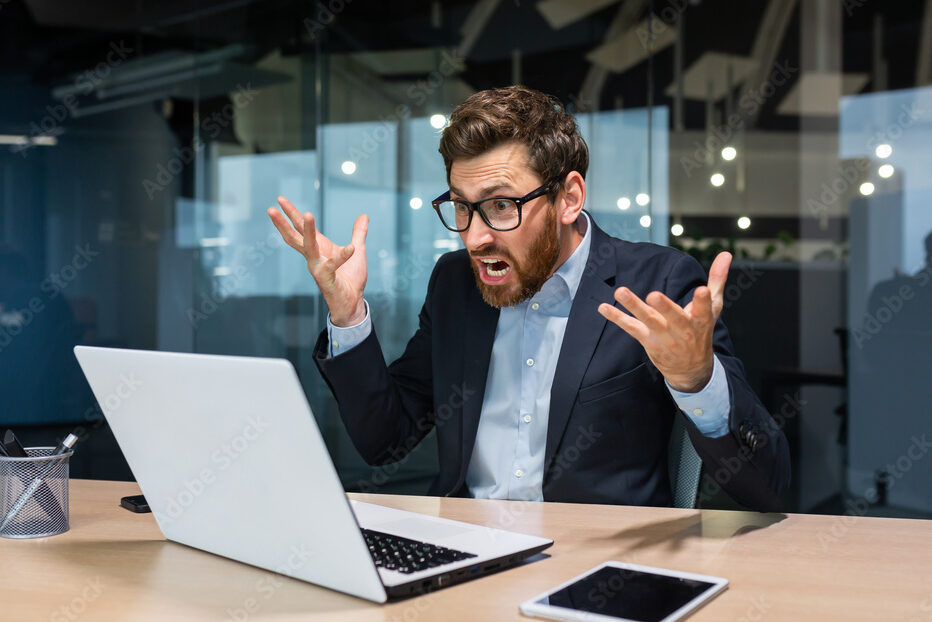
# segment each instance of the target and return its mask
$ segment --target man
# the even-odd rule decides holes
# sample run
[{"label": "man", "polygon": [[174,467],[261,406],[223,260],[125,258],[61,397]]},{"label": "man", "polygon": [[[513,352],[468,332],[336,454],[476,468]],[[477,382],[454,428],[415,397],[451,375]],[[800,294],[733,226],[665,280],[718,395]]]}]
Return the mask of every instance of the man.
[{"label": "man", "polygon": [[465,249],[441,256],[432,273],[417,330],[399,359],[386,366],[363,293],[366,280],[365,237],[369,219],[364,214],[355,221],[351,243],[340,248],[316,230],[312,214],[299,212],[282,196],[278,200],[291,225],[275,207],[268,214],[287,243],[303,254],[329,308],[328,326],[318,340],[314,358],[335,396],[353,442],[370,465],[400,460],[436,426],[440,468],[430,494],[535,500],[646,505],[670,505],[667,449],[674,416],[685,416],[691,440],[709,470],[729,474],[720,482],[736,500],[753,509],[774,510],[790,476],[786,439],[748,386],[719,315],[731,256],[722,253],[712,266],[709,283],[697,262],[671,248],[610,238],[584,211],[588,150],[573,119],[553,98],[518,86],[478,92],[455,109],[440,141],[450,190],[432,203],[446,228],[459,232]]}]

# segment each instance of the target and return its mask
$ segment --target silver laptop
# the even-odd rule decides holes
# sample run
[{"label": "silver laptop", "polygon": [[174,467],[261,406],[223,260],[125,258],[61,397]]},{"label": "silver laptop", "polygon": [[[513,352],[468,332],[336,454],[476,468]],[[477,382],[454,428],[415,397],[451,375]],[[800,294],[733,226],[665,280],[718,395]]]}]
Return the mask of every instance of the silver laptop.
[{"label": "silver laptop", "polygon": [[74,352],[164,536],[170,540],[379,603],[468,580],[518,563],[552,545],[552,540],[354,501],[348,501],[293,366],[287,360],[140,351],[77,346]]}]

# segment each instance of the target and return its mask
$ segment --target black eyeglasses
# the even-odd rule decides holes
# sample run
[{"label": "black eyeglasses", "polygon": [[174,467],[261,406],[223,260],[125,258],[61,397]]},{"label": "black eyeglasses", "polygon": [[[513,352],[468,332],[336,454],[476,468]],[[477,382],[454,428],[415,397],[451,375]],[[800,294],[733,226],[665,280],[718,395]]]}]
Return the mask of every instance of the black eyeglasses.
[{"label": "black eyeglasses", "polygon": [[521,223],[523,204],[548,193],[558,180],[553,179],[521,197],[492,197],[475,202],[450,199],[450,191],[446,192],[436,199],[432,201],[432,205],[446,228],[455,232],[463,232],[469,228],[474,212],[478,212],[484,223],[492,229],[499,231],[507,231],[516,229]]}]

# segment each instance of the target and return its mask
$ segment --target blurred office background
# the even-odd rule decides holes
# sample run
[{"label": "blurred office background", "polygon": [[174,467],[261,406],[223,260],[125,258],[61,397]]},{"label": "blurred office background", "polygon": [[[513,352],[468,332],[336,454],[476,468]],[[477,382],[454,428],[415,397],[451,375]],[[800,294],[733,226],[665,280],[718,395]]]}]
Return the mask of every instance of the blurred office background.
[{"label": "blurred office background", "polygon": [[[932,0],[508,0],[132,1],[0,0],[0,425],[14,427],[29,444],[48,444],[77,426],[86,436],[72,463],[75,477],[128,479],[132,477],[70,352],[76,344],[289,358],[297,368],[347,490],[423,493],[437,467],[432,436],[402,465],[373,471],[358,457],[310,357],[327,313],[301,258],[281,243],[265,212],[279,194],[314,214],[323,231],[344,244],[357,214],[370,214],[368,298],[388,359],[398,355],[414,329],[432,265],[441,254],[460,247],[459,238],[442,228],[429,203],[445,189],[445,172],[437,148],[439,132],[454,106],[477,89],[520,83],[554,94],[576,115],[591,152],[587,206],[601,227],[621,238],[676,245],[706,264],[723,248],[736,253],[724,314],[749,378],[790,439],[794,471],[787,511],[932,516],[932,410],[928,380],[932,366],[932,285],[928,285],[932,241]],[[731,507],[721,495],[706,505]]]}]

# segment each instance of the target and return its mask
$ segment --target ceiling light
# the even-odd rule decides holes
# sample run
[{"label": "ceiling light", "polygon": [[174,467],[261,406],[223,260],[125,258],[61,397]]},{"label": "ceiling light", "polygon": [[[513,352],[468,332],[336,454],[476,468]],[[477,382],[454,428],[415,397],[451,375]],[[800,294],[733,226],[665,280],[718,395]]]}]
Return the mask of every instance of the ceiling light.
[{"label": "ceiling light", "polygon": [[349,175],[354,174],[357,168],[356,163],[352,161],[348,160],[341,163],[341,169],[344,174]]},{"label": "ceiling light", "polygon": [[884,143],[879,145],[875,149],[875,153],[878,158],[885,159],[889,157],[892,153],[892,147],[888,144]]},{"label": "ceiling light", "polygon": [[725,178],[723,174],[719,173],[714,173],[710,178],[710,182],[713,186],[718,187],[722,186],[725,182]]},{"label": "ceiling light", "polygon": [[639,193],[635,198],[637,204],[641,206],[645,206],[650,203],[650,196],[645,193]]},{"label": "ceiling light", "polygon": [[865,182],[860,185],[859,190],[862,195],[867,196],[871,195],[875,189],[874,185],[870,182]]},{"label": "ceiling light", "polygon": [[727,161],[731,161],[735,159],[737,155],[736,148],[729,146],[722,148],[721,154],[722,158]]},{"label": "ceiling light", "polygon": [[627,197],[621,197],[617,200],[616,204],[619,210],[627,210],[631,205],[631,200]]}]

